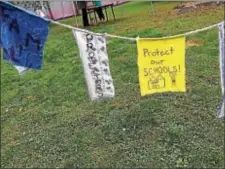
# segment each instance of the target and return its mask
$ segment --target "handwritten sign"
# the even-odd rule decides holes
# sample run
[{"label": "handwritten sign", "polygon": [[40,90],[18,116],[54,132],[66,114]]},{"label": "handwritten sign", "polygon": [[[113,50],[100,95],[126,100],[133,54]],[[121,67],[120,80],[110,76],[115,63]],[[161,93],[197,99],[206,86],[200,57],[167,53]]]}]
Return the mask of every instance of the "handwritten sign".
[{"label": "handwritten sign", "polygon": [[225,27],[223,22],[222,24],[218,25],[219,30],[219,34],[220,50],[220,69],[221,79],[222,95],[223,96],[222,103],[220,108],[218,117],[221,118],[225,117],[224,116],[225,106],[225,31],[224,29]]},{"label": "handwritten sign", "polygon": [[105,37],[101,36],[98,36],[88,33],[81,32],[73,30],[74,35],[77,41],[78,47],[79,47],[80,55],[83,64],[85,75],[86,81],[88,88],[90,99],[93,100],[108,98],[110,98],[114,97],[115,93],[114,89],[113,80],[110,73],[108,57],[106,45],[106,41]]},{"label": "handwritten sign", "polygon": [[3,49],[3,58],[5,59],[14,65],[26,68],[41,69],[42,64],[43,52],[44,45],[48,35],[48,30],[49,20],[40,17],[19,7],[17,7],[9,3],[0,1],[0,31],[1,29],[0,35],[0,39],[1,45]]},{"label": "handwritten sign", "polygon": [[167,92],[186,92],[185,81],[185,37],[180,37],[182,38],[166,39],[155,40],[143,39],[138,39],[137,41],[138,55],[139,77],[141,93],[142,96],[149,94]]}]

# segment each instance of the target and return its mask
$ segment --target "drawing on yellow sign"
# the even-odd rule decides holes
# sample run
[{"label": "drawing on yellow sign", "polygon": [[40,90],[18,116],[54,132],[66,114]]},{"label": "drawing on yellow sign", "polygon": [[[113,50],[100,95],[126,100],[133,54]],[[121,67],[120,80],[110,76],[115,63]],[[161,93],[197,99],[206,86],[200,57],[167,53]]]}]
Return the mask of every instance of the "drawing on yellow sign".
[{"label": "drawing on yellow sign", "polygon": [[139,77],[140,87],[142,96],[149,94],[167,92],[186,92],[185,81],[185,37],[178,37],[180,38],[162,39],[155,40],[145,39],[137,39],[138,55]]},{"label": "drawing on yellow sign", "polygon": [[159,76],[155,78],[153,75],[151,79],[150,77],[149,83],[148,81],[149,90],[154,89],[166,88],[165,87],[165,78],[162,77],[162,75],[159,75]]},{"label": "drawing on yellow sign", "polygon": [[176,85],[176,71],[171,71],[173,72],[169,72],[170,78],[171,76],[172,86],[175,87]]}]

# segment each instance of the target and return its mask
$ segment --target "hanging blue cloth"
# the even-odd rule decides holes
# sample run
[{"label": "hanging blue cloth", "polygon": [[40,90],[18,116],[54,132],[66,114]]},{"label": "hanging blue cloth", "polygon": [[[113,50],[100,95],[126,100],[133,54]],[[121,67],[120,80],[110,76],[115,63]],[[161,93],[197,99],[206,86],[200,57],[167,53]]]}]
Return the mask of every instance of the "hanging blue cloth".
[{"label": "hanging blue cloth", "polygon": [[50,21],[48,19],[42,18],[31,12],[19,7],[17,7],[7,2],[0,1],[0,44],[3,49],[3,58],[5,59],[15,66],[21,66],[27,68],[37,69],[41,69],[43,56],[43,49],[48,35],[49,29],[49,25]]}]

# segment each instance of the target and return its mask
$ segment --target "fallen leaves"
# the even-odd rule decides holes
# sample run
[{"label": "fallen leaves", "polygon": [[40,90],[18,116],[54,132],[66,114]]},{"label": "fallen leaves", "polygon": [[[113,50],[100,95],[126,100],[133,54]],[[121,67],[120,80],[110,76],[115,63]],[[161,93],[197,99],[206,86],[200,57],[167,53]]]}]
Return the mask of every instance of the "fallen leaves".
[{"label": "fallen leaves", "polygon": [[204,43],[200,40],[187,40],[186,45],[188,47],[198,46],[202,46],[203,44]]}]

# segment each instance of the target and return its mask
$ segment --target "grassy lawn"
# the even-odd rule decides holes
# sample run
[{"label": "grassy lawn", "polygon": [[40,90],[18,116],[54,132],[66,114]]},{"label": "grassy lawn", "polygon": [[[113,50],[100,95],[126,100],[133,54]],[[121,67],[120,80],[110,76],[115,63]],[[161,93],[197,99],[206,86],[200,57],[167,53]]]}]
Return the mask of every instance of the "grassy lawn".
[{"label": "grassy lawn", "polygon": [[[217,119],[217,112],[221,97],[221,93],[219,69],[218,30],[214,29],[187,37],[186,62],[186,73],[187,93],[173,93],[157,94],[145,97],[140,97],[138,78],[137,57],[136,43],[117,39],[108,39],[108,51],[111,71],[116,89],[116,97],[111,100],[100,102],[90,102],[88,99],[83,70],[79,56],[78,49],[73,37],[71,30],[53,25],[51,25],[50,34],[45,49],[43,71],[31,71],[20,77],[15,69],[5,61],[1,62],[1,168],[24,167],[29,168],[34,167],[38,168],[75,167],[111,167],[115,168],[122,167],[149,167],[153,168],[172,167],[224,168],[224,122]],[[98,32],[103,32],[132,37],[157,37],[182,33],[214,24],[224,20],[224,8],[220,6],[203,7],[182,15],[177,15],[173,8],[178,2],[159,2],[154,4],[158,15],[153,17],[148,2],[131,2],[115,8],[117,20],[91,27],[89,29]],[[71,18],[61,22],[71,25],[75,25],[75,18]]]}]

